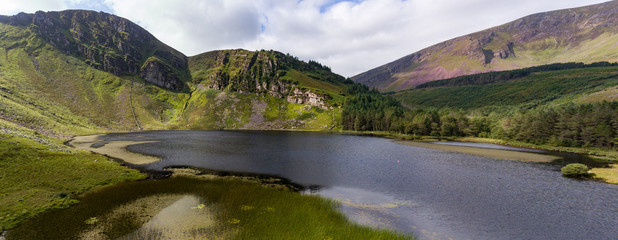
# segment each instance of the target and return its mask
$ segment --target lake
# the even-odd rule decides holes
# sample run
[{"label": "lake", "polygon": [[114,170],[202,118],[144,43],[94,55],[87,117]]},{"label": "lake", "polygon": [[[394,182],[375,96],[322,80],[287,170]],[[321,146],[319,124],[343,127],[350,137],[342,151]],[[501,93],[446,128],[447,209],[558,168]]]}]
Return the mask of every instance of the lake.
[{"label": "lake", "polygon": [[[152,131],[106,135],[101,137],[105,142],[120,141],[156,141],[127,147],[130,151],[159,156],[163,160],[140,167],[150,170],[160,170],[170,166],[187,166],[220,171],[275,175],[307,187],[305,194],[317,194],[342,201],[341,210],[352,219],[363,224],[393,229],[402,232],[413,232],[422,239],[614,239],[618,233],[618,186],[596,182],[568,179],[561,176],[559,164],[522,162],[494,159],[397,144],[390,139],[360,136],[297,132],[222,131]],[[480,147],[501,148],[495,145],[481,145]],[[505,146],[504,150],[517,150]]]}]

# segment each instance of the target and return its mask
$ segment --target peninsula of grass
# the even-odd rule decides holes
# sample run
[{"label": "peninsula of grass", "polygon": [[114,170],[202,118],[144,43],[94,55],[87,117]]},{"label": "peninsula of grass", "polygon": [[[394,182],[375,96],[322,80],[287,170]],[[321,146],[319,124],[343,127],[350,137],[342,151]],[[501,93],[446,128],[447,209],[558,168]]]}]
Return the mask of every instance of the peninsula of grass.
[{"label": "peninsula of grass", "polygon": [[[207,238],[232,239],[413,239],[412,235],[401,235],[390,231],[361,226],[351,222],[337,210],[338,203],[316,196],[303,195],[280,186],[270,187],[242,178],[226,177],[203,178],[182,176],[156,181],[135,181],[146,178],[145,174],[121,165],[105,156],[63,146],[60,139],[38,136],[30,131],[5,130],[9,133],[0,134],[0,232],[7,231],[7,239],[76,239],[102,235],[104,239],[121,237],[133,232],[169,203],[158,199],[176,199],[184,194],[198,197],[212,214],[214,222],[205,222],[197,232]],[[144,203],[141,199],[149,196],[144,204],[152,204],[152,199],[161,206],[153,205],[152,209],[141,209]],[[115,223],[94,228],[95,223]],[[131,206],[141,208],[131,213]],[[97,229],[105,232],[92,235]],[[126,203],[130,206],[116,209]],[[122,214],[109,214],[115,210]]]},{"label": "peninsula of grass", "polygon": [[[337,205],[334,201],[315,196],[309,196],[277,187],[269,187],[250,180],[240,178],[218,177],[209,175],[193,176],[184,175],[156,181],[142,181],[123,183],[99,189],[82,196],[80,204],[70,208],[44,214],[26,222],[8,233],[8,238],[25,239],[78,239],[86,232],[92,232],[92,229],[101,229],[100,233],[90,233],[90,236],[100,236],[104,239],[113,239],[133,233],[148,220],[135,213],[144,212],[140,204],[133,204],[159,196],[163,199],[173,196],[190,196],[201,200],[196,206],[188,207],[197,211],[207,211],[215,221],[205,221],[202,227],[176,225],[171,228],[189,228],[177,229],[153,230],[139,233],[141,237],[156,235],[165,238],[171,232],[191,232],[193,238],[224,239],[414,239],[409,235],[399,235],[390,231],[360,226],[349,221],[346,217],[336,210]],[[112,214],[122,208],[125,215]]]}]

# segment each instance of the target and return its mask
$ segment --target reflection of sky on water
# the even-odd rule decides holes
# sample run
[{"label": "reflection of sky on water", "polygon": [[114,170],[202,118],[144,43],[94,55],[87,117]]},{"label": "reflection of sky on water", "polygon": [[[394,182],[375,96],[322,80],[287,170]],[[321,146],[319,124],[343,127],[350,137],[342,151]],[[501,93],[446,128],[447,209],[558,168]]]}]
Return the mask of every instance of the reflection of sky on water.
[{"label": "reflection of sky on water", "polygon": [[[431,213],[429,208],[426,208],[424,204],[407,200],[400,200],[392,196],[380,193],[355,188],[339,187],[327,187],[315,192],[304,192],[304,194],[317,194],[321,196],[333,199],[340,203],[340,210],[353,221],[364,225],[381,228],[392,229],[409,229],[422,239],[455,239],[452,235],[448,224],[436,224],[436,219],[432,219],[437,213]],[[431,221],[425,221],[417,216],[424,216]]]},{"label": "reflection of sky on water", "polygon": [[186,195],[169,205],[160,211],[138,229],[132,233],[117,239],[118,240],[143,239],[195,239],[199,237],[205,238],[213,236],[203,235],[195,235],[203,229],[214,226],[214,218],[210,210],[202,204],[203,202],[200,198],[192,195]]},{"label": "reflection of sky on water", "polygon": [[342,200],[342,211],[358,222],[367,222],[405,232],[413,232],[425,239],[582,239],[586,238],[603,239],[618,235],[615,223],[618,213],[609,209],[618,209],[618,186],[563,178],[555,165],[529,163],[492,159],[437,150],[400,145],[382,138],[311,133],[267,132],[184,131],[162,131],[106,135],[103,140],[110,141],[123,137],[143,136],[138,139],[159,142],[129,146],[131,151],[161,156],[164,160],[145,166],[150,169],[161,169],[167,166],[191,166],[222,171],[232,171],[276,175],[306,186],[322,186],[318,193],[324,196]]}]

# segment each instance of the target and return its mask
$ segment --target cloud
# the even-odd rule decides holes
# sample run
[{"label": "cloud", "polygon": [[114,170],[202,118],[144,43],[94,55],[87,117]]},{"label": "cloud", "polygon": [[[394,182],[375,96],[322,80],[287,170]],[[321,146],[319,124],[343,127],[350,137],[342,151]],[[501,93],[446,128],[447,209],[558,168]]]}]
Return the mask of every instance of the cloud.
[{"label": "cloud", "polygon": [[0,15],[13,15],[20,12],[27,12],[31,13],[38,10],[49,11],[54,10],[63,9],[67,7],[66,1],[62,0],[18,0],[20,1],[12,0],[4,0],[0,2]]},{"label": "cloud", "polygon": [[333,71],[346,76],[351,76],[387,63],[431,45],[456,37],[502,24],[530,14],[541,12],[600,3],[605,0],[521,0],[517,1],[507,0],[299,0],[109,0],[0,0],[1,14],[14,14],[18,11],[57,10],[72,7],[109,11],[138,23],[162,41],[188,55],[193,55],[212,50],[235,48],[243,48],[251,50],[272,49],[297,56],[304,60],[316,60],[331,67]]},{"label": "cloud", "polygon": [[332,67],[333,71],[349,77],[397,59],[434,44],[456,37],[502,24],[533,13],[597,3],[602,1],[589,1],[567,0],[558,3],[550,0],[523,0],[517,1],[499,0],[470,0],[466,1],[454,0],[407,0],[321,1],[320,0],[288,1],[273,0],[261,2],[260,13],[269,17],[268,21],[263,23],[266,30],[253,41],[242,46],[251,49],[274,49],[298,56],[302,59],[313,59]]},{"label": "cloud", "polygon": [[261,17],[255,4],[245,0],[215,0],[205,1],[195,0],[173,1],[162,1],[140,0],[133,1],[119,0],[106,0],[105,2],[117,15],[125,17],[139,24],[161,40],[189,55],[193,55],[209,50],[228,48],[238,48],[243,47],[245,42],[255,39],[261,31],[260,19]]}]

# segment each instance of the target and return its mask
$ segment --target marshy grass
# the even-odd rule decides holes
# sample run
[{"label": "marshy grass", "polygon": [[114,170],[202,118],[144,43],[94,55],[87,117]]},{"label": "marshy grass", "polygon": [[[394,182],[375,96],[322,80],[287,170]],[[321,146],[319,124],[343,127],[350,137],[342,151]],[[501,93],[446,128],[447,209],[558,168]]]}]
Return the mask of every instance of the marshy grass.
[{"label": "marshy grass", "polygon": [[[255,182],[219,177],[200,178],[185,176],[176,176],[169,179],[152,181],[129,182],[103,188],[80,197],[80,204],[70,208],[46,213],[23,224],[8,233],[9,238],[24,239],[79,239],[80,235],[96,228],[96,223],[107,223],[111,225],[97,227],[101,229],[114,229],[114,231],[105,231],[106,238],[117,238],[133,234],[141,225],[135,223],[140,214],[128,214],[126,218],[107,219],[110,214],[120,208],[125,208],[124,212],[132,212],[125,209],[132,205],[138,211],[142,204],[133,204],[137,201],[152,196],[190,195],[202,200],[201,204],[186,207],[196,211],[207,209],[216,221],[205,221],[202,229],[182,233],[196,238],[209,237],[231,239],[413,239],[408,235],[399,235],[387,230],[374,229],[352,223],[343,215],[336,210],[337,204],[333,201],[316,196],[309,196],[279,188],[266,187]],[[165,237],[165,233],[141,231],[140,236],[155,235]],[[171,229],[172,232],[182,231],[183,226],[176,226],[182,229]]]}]

